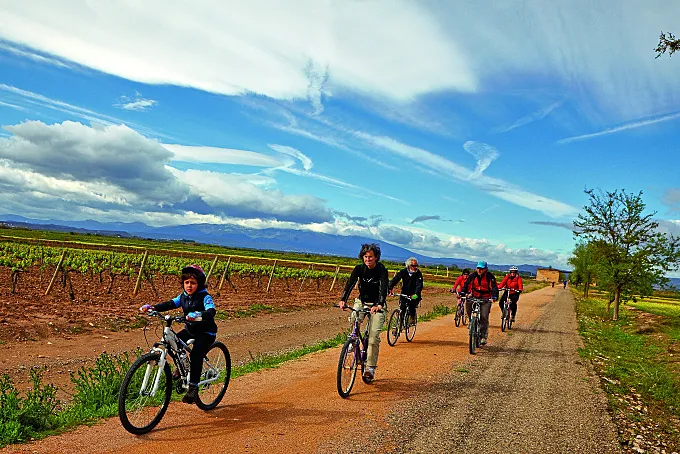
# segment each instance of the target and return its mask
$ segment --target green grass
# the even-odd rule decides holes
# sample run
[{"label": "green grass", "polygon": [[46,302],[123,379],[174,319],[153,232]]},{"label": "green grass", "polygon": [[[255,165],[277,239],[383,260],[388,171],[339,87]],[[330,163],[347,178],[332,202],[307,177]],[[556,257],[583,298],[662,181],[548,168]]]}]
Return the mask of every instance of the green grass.
[{"label": "green grass", "polygon": [[[580,333],[585,345],[579,352],[582,357],[590,361],[601,380],[602,387],[606,391],[611,408],[625,420],[635,423],[644,419],[646,427],[657,426],[656,431],[668,442],[680,447],[680,432],[670,421],[680,416],[680,367],[671,353],[674,345],[679,344],[676,351],[680,351],[680,305],[676,303],[660,303],[648,301],[627,302],[637,311],[629,310],[622,304],[618,320],[614,322],[606,311],[606,300],[591,298],[577,300],[577,313]],[[638,394],[646,409],[644,413],[628,406],[627,397]],[[621,439],[625,444],[632,441]]]}]

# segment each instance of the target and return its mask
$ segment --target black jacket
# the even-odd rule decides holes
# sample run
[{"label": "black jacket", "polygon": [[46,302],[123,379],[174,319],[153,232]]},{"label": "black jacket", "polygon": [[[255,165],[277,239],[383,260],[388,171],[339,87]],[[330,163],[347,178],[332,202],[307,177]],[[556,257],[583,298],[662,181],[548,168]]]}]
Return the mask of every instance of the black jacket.
[{"label": "black jacket", "polygon": [[382,305],[386,310],[386,301],[388,282],[388,274],[386,269],[382,263],[378,262],[374,268],[370,269],[364,264],[357,265],[352,272],[341,297],[341,301],[347,302],[351,292],[358,280],[359,294],[361,301],[369,305]]},{"label": "black jacket", "polygon": [[404,268],[397,273],[395,275],[390,281],[388,285],[388,290],[392,290],[400,280],[402,283],[402,288],[401,293],[409,295],[417,295],[417,301],[422,300],[421,294],[423,287],[423,276],[420,270],[417,270],[413,273],[409,275],[408,269]]}]

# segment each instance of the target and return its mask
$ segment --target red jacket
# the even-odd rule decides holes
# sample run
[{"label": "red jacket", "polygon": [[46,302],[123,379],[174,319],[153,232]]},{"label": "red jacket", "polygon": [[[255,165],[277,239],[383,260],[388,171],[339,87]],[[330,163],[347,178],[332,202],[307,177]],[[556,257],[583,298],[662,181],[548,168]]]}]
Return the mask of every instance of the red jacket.
[{"label": "red jacket", "polygon": [[508,273],[503,279],[499,287],[502,288],[506,288],[523,291],[523,285],[522,278],[517,273],[514,278]]},{"label": "red jacket", "polygon": [[481,276],[476,272],[472,272],[463,287],[463,292],[467,294],[471,294],[473,298],[491,298],[495,300],[498,299],[498,292],[499,294],[497,283],[494,275],[491,272],[487,271]]},{"label": "red jacket", "polygon": [[[453,292],[458,292],[462,289],[464,284],[466,280],[466,278],[464,275],[460,275],[456,280],[452,289]],[[460,287],[460,290],[457,289]]]}]

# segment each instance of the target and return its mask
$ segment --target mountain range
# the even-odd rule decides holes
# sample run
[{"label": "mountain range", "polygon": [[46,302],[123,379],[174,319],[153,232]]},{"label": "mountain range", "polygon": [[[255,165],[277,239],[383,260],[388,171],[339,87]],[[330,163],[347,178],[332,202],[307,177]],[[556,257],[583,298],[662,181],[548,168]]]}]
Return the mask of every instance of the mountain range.
[{"label": "mountain range", "polygon": [[[77,221],[32,219],[17,215],[0,215],[0,221],[9,226],[83,233],[93,233],[110,236],[133,237],[168,240],[189,240],[206,244],[216,244],[224,246],[308,253],[324,255],[352,257],[357,255],[361,243],[377,242],[375,239],[358,236],[343,236],[314,232],[283,229],[251,229],[230,225],[200,224],[154,227],[138,222],[129,223],[117,222],[109,222],[105,223],[93,220]],[[415,257],[424,264],[433,265],[455,266],[459,268],[474,268],[477,262],[459,258],[435,258],[412,252],[407,249],[379,240],[383,259],[400,262],[411,256]],[[517,265],[520,271],[535,274],[538,266],[530,264]],[[510,264],[489,264],[489,268],[496,270],[506,270]]]},{"label": "mountain range", "polygon": [[[375,239],[357,236],[344,236],[305,231],[299,231],[283,229],[251,229],[230,225],[200,224],[154,227],[138,222],[127,223],[119,222],[110,222],[104,223],[93,220],[77,221],[32,219],[17,215],[0,215],[0,221],[9,226],[37,229],[83,233],[93,233],[110,236],[129,237],[137,237],[162,240],[188,240],[200,243],[245,248],[296,252],[335,256],[355,257],[362,243],[376,242]],[[477,262],[458,258],[435,258],[412,252],[407,249],[379,240],[383,259],[400,262],[411,256],[415,257],[423,264],[434,265],[455,266],[459,268],[474,268]],[[527,272],[535,275],[538,266],[531,264],[517,265],[521,272]],[[492,270],[507,270],[510,264],[488,264]],[[670,285],[680,289],[680,278],[670,278]]]}]

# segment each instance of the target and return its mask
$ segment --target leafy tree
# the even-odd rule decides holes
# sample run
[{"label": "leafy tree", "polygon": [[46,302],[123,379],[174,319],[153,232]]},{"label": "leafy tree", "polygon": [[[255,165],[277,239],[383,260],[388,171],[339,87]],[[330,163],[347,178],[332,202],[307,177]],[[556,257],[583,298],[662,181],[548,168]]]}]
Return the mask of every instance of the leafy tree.
[{"label": "leafy tree", "polygon": [[580,242],[573,251],[573,255],[568,261],[569,264],[573,266],[573,271],[570,277],[575,284],[584,283],[584,291],[583,295],[586,299],[589,294],[589,287],[592,282],[592,278],[596,276],[596,252],[594,243]]},{"label": "leafy tree", "polygon": [[658,55],[654,58],[658,58],[667,51],[670,56],[677,51],[680,51],[680,39],[676,38],[672,33],[668,32],[669,33],[662,32],[660,36],[659,43],[655,50]]},{"label": "leafy tree", "polygon": [[642,192],[635,194],[617,190],[604,193],[586,189],[590,199],[589,205],[584,206],[585,213],[579,214],[574,223],[575,229],[574,236],[592,244],[596,263],[598,285],[609,289],[614,295],[614,310],[613,319],[617,320],[622,292],[634,291],[643,295],[650,294],[654,284],[664,284],[668,281],[663,275],[680,267],[680,238],[664,234],[658,230],[658,223],[652,219],[656,213],[644,214],[646,204],[642,201]]}]

